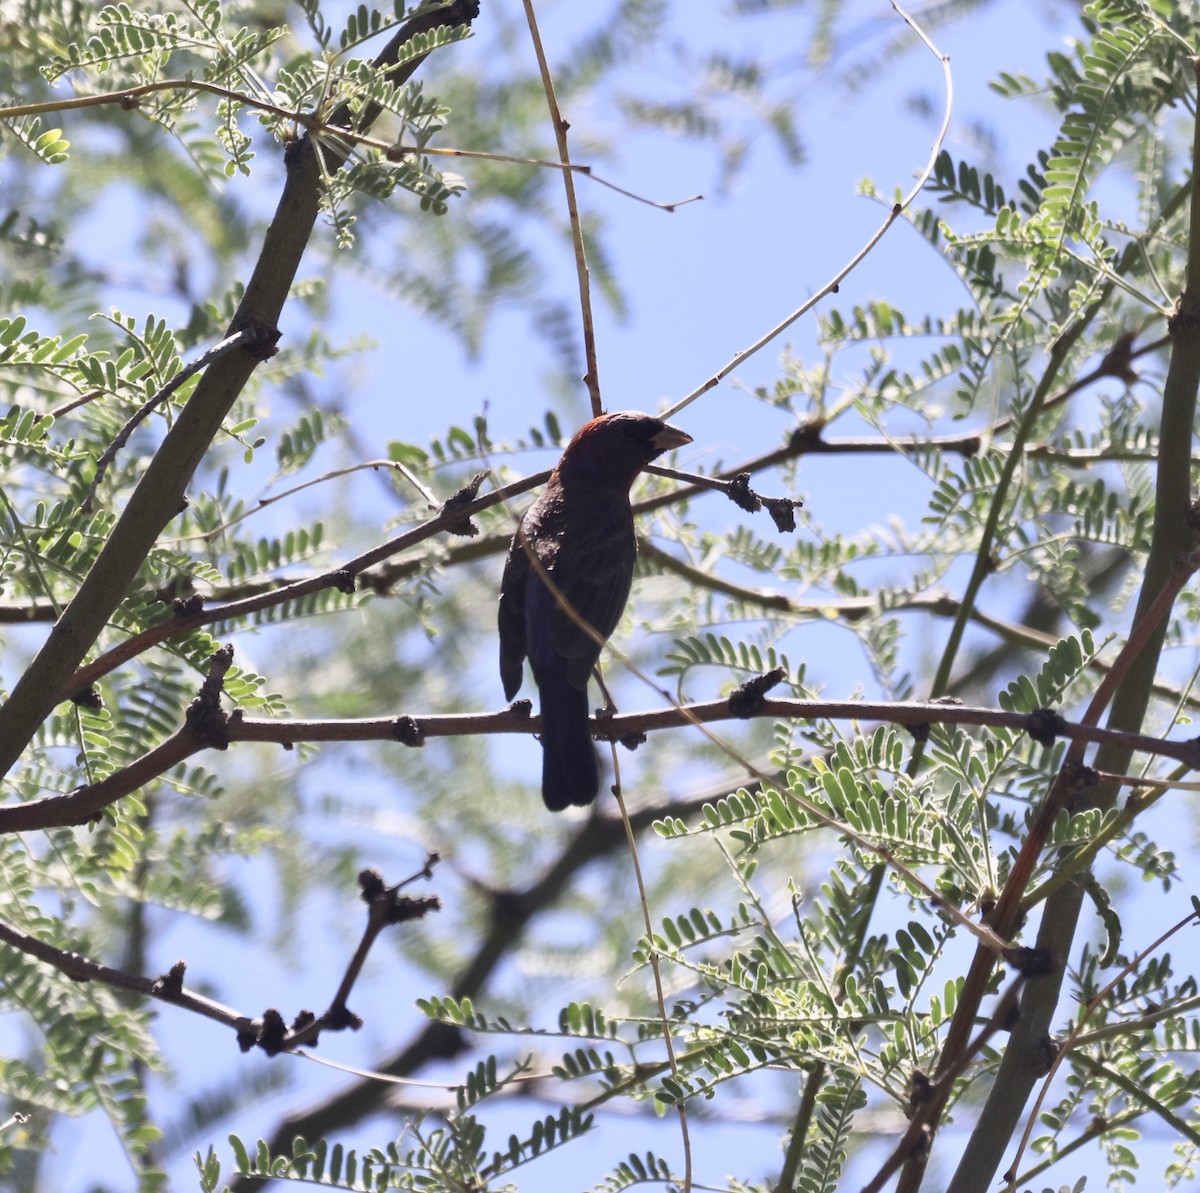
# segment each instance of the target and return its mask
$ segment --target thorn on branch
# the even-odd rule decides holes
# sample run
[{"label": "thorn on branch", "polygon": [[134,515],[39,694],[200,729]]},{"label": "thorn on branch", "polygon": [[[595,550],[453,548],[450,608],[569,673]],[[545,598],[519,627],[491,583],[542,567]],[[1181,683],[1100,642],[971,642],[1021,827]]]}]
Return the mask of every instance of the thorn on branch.
[{"label": "thorn on branch", "polygon": [[177,1000],[183,993],[183,981],[186,970],[186,961],[180,960],[175,963],[166,974],[159,977],[152,983],[152,994],[165,1000]]},{"label": "thorn on branch", "polygon": [[[438,511],[438,516],[450,515],[457,509],[470,504],[478,498],[479,489],[485,479],[491,474],[487,471],[478,472],[463,486],[450,496]],[[463,518],[446,527],[447,532],[464,537],[475,537],[479,532],[478,526],[469,518]]]},{"label": "thorn on branch", "polygon": [[1060,714],[1049,708],[1041,708],[1028,715],[1025,727],[1026,731],[1035,742],[1048,748],[1054,745],[1055,739],[1065,731],[1066,723]]},{"label": "thorn on branch", "polygon": [[399,717],[393,722],[392,731],[394,738],[403,745],[415,748],[420,748],[424,746],[426,740],[424,731],[418,721],[413,717],[405,715]]},{"label": "thorn on branch", "polygon": [[729,698],[729,710],[731,715],[743,719],[753,718],[761,714],[765,703],[765,694],[787,677],[783,668],[776,668],[766,673],[750,679],[731,692]]}]

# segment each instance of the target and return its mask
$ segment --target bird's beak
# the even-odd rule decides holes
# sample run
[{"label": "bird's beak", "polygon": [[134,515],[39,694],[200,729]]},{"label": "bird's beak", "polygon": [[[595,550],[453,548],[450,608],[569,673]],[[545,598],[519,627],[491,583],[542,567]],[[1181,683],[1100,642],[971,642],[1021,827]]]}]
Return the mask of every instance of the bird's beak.
[{"label": "bird's beak", "polygon": [[651,440],[656,452],[661,453],[684,446],[692,441],[692,437],[682,430],[670,424],[664,424],[663,428]]}]

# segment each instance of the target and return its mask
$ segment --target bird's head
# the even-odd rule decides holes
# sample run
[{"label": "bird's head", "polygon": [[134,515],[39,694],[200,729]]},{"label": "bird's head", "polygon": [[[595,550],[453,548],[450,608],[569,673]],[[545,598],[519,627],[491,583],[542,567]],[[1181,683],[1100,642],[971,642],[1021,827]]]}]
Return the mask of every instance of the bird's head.
[{"label": "bird's head", "polygon": [[567,446],[557,470],[564,484],[580,481],[628,490],[639,472],[662,453],[691,442],[690,435],[658,418],[639,412],[623,411],[603,415],[588,422],[579,430]]}]

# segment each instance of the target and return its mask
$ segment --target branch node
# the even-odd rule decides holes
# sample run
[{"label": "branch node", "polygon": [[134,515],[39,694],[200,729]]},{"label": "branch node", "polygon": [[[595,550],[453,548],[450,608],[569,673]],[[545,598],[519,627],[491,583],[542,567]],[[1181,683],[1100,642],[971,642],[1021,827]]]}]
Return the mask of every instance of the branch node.
[{"label": "branch node", "polygon": [[908,1102],[910,1110],[915,1111],[917,1107],[930,1101],[934,1091],[935,1084],[928,1074],[922,1068],[915,1068],[910,1075],[908,1090]]},{"label": "branch node", "polygon": [[929,1123],[922,1123],[908,1151],[909,1157],[917,1157],[926,1155],[929,1151],[932,1143],[932,1129]]},{"label": "branch node", "polygon": [[361,899],[370,906],[372,919],[377,916],[382,924],[395,924],[422,918],[431,911],[441,910],[441,902],[437,896],[414,898],[400,894],[403,887],[417,877],[431,877],[432,867],[439,860],[436,854],[430,854],[424,868],[418,874],[391,887],[387,886],[379,872],[372,868],[362,870],[358,876]]},{"label": "branch node", "polygon": [[528,698],[521,698],[511,702],[510,709],[519,719],[529,719],[532,715],[532,701]]},{"label": "branch node", "polygon": [[749,486],[750,473],[746,472],[737,474],[725,487],[726,494],[730,500],[742,510],[752,513],[756,512],[763,506],[759,497]]},{"label": "branch node", "polygon": [[181,997],[183,990],[183,980],[186,969],[186,961],[180,960],[175,963],[166,974],[161,976],[154,981],[151,988],[154,995],[165,1000],[175,1001]]},{"label": "branch node", "polygon": [[357,879],[360,890],[360,895],[364,902],[370,903],[384,893],[386,887],[384,881],[379,871],[373,868],[368,868],[360,872]]},{"label": "branch node", "polygon": [[399,895],[393,889],[389,894],[385,919],[388,924],[397,924],[423,918],[430,912],[441,910],[441,899],[437,896],[412,897]]},{"label": "branch node", "polygon": [[343,1005],[330,1008],[325,1017],[326,1025],[329,1030],[344,1030],[348,1028],[357,1031],[363,1026],[363,1019]]},{"label": "branch node", "polygon": [[287,1033],[287,1028],[282,1016],[275,1008],[268,1008],[264,1013],[254,1043],[261,1048],[270,1056],[274,1056],[282,1052]]},{"label": "branch node", "polygon": [[796,529],[795,509],[803,507],[803,500],[797,499],[770,497],[761,497],[761,502],[776,526],[777,530],[783,533],[793,533]]},{"label": "branch node", "polygon": [[1200,737],[1195,737],[1184,743],[1193,753],[1197,760],[1191,763],[1193,770],[1200,765]]},{"label": "branch node", "polygon": [[355,574],[350,568],[341,568],[330,574],[333,585],[339,592],[348,595],[353,595],[356,590],[356,579]]},{"label": "branch node", "polygon": [[234,331],[244,331],[249,334],[243,348],[258,361],[266,361],[278,352],[276,345],[281,336],[281,332],[274,324],[252,317],[246,317],[234,326]]},{"label": "branch node", "polygon": [[234,651],[232,645],[226,645],[215,652],[211,659],[209,675],[205,680],[197,697],[188,708],[185,722],[195,737],[209,747],[221,750],[227,749],[229,744],[229,719],[220,706],[220,699],[224,677],[233,661]]},{"label": "branch node", "polygon": [[[316,1022],[317,1016],[310,1010],[301,1010],[296,1016],[291,1026],[291,1034],[294,1036],[307,1029]],[[316,1047],[319,1040],[319,1032],[315,1030],[307,1042],[307,1046]]]},{"label": "branch node", "polygon": [[1064,765],[1061,778],[1074,795],[1099,783],[1099,776],[1095,769],[1082,763],[1075,762]]},{"label": "branch node", "polygon": [[395,719],[392,725],[393,738],[402,744],[414,748],[419,748],[424,746],[426,740],[424,730],[416,719],[406,714]]},{"label": "branch node", "polygon": [[822,438],[825,423],[822,419],[813,418],[801,422],[793,431],[789,437],[788,444],[788,451],[797,453],[818,451],[825,447]]},{"label": "branch node", "polygon": [[98,710],[104,707],[103,699],[98,688],[94,683],[73,694],[70,698],[73,703],[82,708]]},{"label": "branch node", "polygon": [[204,597],[199,594],[193,594],[186,597],[177,598],[172,601],[172,609],[175,616],[182,618],[190,618],[200,615],[204,609]]},{"label": "branch node", "polygon": [[1045,747],[1052,747],[1058,735],[1064,732],[1066,724],[1060,714],[1049,708],[1041,708],[1028,715],[1025,726],[1026,731],[1035,742]]},{"label": "branch node", "polygon": [[1048,1074],[1051,1070],[1061,1050],[1061,1042],[1056,1038],[1048,1034],[1035,1044],[1034,1054],[1031,1058],[1036,1076],[1040,1078]]}]

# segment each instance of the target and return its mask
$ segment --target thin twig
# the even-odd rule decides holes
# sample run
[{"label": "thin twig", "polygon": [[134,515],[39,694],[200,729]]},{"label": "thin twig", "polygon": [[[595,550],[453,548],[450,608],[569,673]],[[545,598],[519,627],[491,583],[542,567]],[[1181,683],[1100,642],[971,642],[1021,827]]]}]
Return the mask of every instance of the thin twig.
[{"label": "thin twig", "polygon": [[232,351],[244,347],[260,347],[263,343],[263,330],[257,327],[247,327],[227,337],[182,368],[130,417],[109,446],[97,460],[94,478],[80,506],[84,513],[92,512],[94,500],[108,468],[128,441],[136,427],[183,385],[187,380]]},{"label": "thin twig", "polygon": [[[636,843],[636,838],[623,795],[616,744],[612,742],[611,749],[615,777],[613,788],[625,834],[637,886],[648,946],[648,957],[653,977],[662,1033],[672,1076],[678,1081],[681,1076],[671,1028],[672,1021],[667,1011],[658,950],[654,946],[654,934],[647,894]],[[692,1158],[686,1099],[680,1099],[676,1104],[679,1119],[684,1160],[684,1193],[691,1190],[693,1181]]]},{"label": "thin twig", "polygon": [[916,22],[892,0],[892,7],[942,64],[945,89],[945,103],[942,122],[932,148],[928,162],[907,194],[893,206],[882,224],[857,254],[814,294],[753,344],[738,353],[706,381],[669,408],[662,417],[669,418],[715,387],[730,373],[776,338],[826,296],[837,291],[841,282],[864,260],[923,188],[932,175],[949,127],[953,101],[953,82],[948,55],[941,54]]},{"label": "thin twig", "polygon": [[[154,979],[109,966],[50,944],[0,920],[0,941],[58,970],[75,981],[94,981],[168,1003],[203,1016],[234,1030],[247,1047],[257,1043],[272,1055],[315,1042],[322,1030],[339,1030],[362,1025],[346,1008],[346,1000],[365,960],[367,952],[385,926],[421,917],[439,906],[436,897],[418,900],[395,898],[397,892],[414,879],[409,878],[369,900],[368,923],[359,946],[349,964],[329,1009],[321,1016],[301,1015],[291,1029],[273,1028],[273,1023],[283,1023],[277,1013],[268,1011],[261,1018],[250,1017],[182,986],[186,964],[178,961],[167,974]],[[433,855],[416,877],[428,876],[437,855]]]},{"label": "thin twig", "polygon": [[381,140],[322,119],[311,113],[283,108],[262,99],[210,83],[191,79],[171,79],[158,81],[99,95],[79,96],[37,103],[0,107],[0,121],[94,107],[116,105],[126,110],[137,107],[141,97],[164,91],[188,91],[209,94],[278,117],[304,129],[313,136],[341,142],[345,145],[377,150],[391,160],[414,155],[487,160],[561,171],[566,174],[577,174],[632,200],[672,214],[679,207],[704,199],[700,194],[669,202],[656,201],[628,190],[595,173],[590,165],[561,162],[451,147],[419,146]]},{"label": "thin twig", "polygon": [[532,0],[523,0],[525,13],[553,127],[560,160],[564,167],[562,174],[576,264],[585,357],[587,368],[584,379],[588,389],[593,417],[598,417],[603,411],[599,379],[593,314],[590,291],[590,276],[572,171],[568,167],[570,162],[567,135],[569,125],[562,115],[558,105],[553,81],[542,43]]},{"label": "thin twig", "polygon": [[1011,1025],[1011,1018],[1017,1009],[1017,996],[1027,980],[1025,974],[1018,974],[1009,986],[986,1023],[971,1043],[955,1059],[955,1063],[943,1071],[932,1081],[925,1077],[922,1085],[913,1089],[914,1111],[910,1124],[891,1154],[878,1171],[873,1179],[863,1186],[862,1193],[880,1193],[889,1178],[909,1159],[927,1148],[931,1135],[931,1124],[938,1117],[953,1084],[993,1035]]},{"label": "thin twig", "polygon": [[175,544],[196,541],[209,541],[272,505],[307,489],[365,470],[377,471],[383,468],[399,473],[412,484],[426,501],[429,509],[438,509],[438,504],[432,492],[400,462],[387,459],[375,459],[330,471],[275,494],[259,498],[253,507],[211,529],[196,534],[177,537],[169,541]]},{"label": "thin twig", "polygon": [[159,625],[143,631],[119,644],[76,671],[65,686],[63,699],[73,695],[139,654],[177,633],[205,625],[239,618],[279,604],[331,588],[352,588],[355,577],[364,570],[506,499],[531,489],[548,478],[548,473],[540,473],[511,483],[468,504],[444,511],[420,526],[363,553],[338,568],[213,609],[180,614]]},{"label": "thin twig", "polygon": [[1061,1043],[1049,1070],[1046,1074],[1034,1105],[1030,1111],[1012,1165],[1002,1178],[1010,1189],[1014,1188],[1015,1173],[1035,1125],[1055,1074],[1078,1039],[1091,1016],[1116,987],[1133,973],[1171,937],[1200,918],[1200,912],[1194,910],[1170,927],[1119,971],[1110,982],[1097,992],[1084,1008],[1066,1040]]}]

